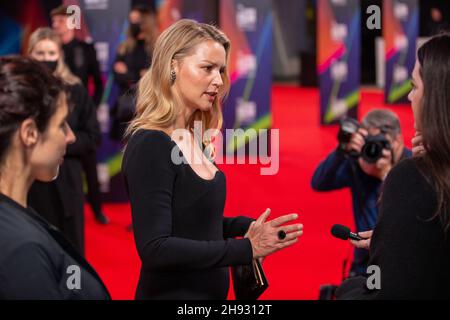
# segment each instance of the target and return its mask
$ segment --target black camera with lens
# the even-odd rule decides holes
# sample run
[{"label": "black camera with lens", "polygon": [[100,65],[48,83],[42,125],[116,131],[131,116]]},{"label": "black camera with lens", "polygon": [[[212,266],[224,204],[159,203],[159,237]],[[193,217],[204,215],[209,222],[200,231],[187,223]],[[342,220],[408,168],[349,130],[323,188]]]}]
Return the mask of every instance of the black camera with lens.
[{"label": "black camera with lens", "polygon": [[359,122],[354,119],[350,118],[343,118],[340,122],[340,129],[338,133],[338,150],[348,153],[352,157],[361,157],[368,163],[376,163],[382,156],[382,150],[384,149],[391,150],[391,145],[389,141],[386,136],[386,131],[381,127],[381,133],[376,135],[368,135],[365,139],[365,143],[362,148],[361,153],[356,152],[355,150],[347,151],[346,148],[347,145],[350,141],[353,134],[357,132],[361,125]]},{"label": "black camera with lens", "polygon": [[391,150],[391,145],[389,141],[386,137],[386,133],[381,133],[377,135],[370,135],[365,138],[365,143],[361,151],[361,157],[368,163],[376,163],[382,156],[382,150],[384,149]]}]

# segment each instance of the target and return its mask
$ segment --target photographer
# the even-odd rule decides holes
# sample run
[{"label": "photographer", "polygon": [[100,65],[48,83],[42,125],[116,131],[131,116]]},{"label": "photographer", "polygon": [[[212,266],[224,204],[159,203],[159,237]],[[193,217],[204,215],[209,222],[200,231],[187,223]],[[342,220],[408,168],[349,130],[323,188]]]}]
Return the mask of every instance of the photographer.
[{"label": "photographer", "polygon": [[[389,172],[396,163],[403,158],[411,156],[411,151],[405,147],[398,118],[395,113],[387,110],[375,109],[368,113],[360,124],[350,118],[341,122],[341,128],[338,135],[339,144],[337,149],[330,154],[319,166],[314,173],[311,183],[313,189],[317,191],[329,191],[348,187],[351,191],[355,223],[357,232],[372,230],[376,222],[378,213],[377,203],[382,183]],[[360,248],[355,248],[353,261],[349,276],[366,274],[368,251]]]}]

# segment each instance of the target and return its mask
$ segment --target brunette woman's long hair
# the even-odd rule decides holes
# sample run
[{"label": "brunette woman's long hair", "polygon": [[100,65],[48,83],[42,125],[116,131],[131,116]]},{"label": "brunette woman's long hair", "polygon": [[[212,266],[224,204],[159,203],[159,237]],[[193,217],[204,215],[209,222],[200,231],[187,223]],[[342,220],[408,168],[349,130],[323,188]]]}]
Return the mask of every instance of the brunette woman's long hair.
[{"label": "brunette woman's long hair", "polygon": [[433,217],[439,217],[447,232],[450,228],[450,34],[446,33],[432,38],[421,47],[418,51],[418,59],[420,66],[420,73],[424,86],[424,92],[421,109],[419,116],[424,146],[426,151],[422,156],[417,158],[417,162],[420,169],[429,180],[436,191],[437,195],[437,209]]}]

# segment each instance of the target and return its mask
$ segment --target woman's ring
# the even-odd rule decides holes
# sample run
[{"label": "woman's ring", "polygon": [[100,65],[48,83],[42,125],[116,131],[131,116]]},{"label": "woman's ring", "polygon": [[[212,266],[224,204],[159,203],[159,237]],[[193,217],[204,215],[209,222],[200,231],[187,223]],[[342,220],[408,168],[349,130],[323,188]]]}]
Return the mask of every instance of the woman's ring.
[{"label": "woman's ring", "polygon": [[278,239],[280,240],[284,240],[286,237],[286,232],[283,230],[279,230],[277,236],[278,234]]}]

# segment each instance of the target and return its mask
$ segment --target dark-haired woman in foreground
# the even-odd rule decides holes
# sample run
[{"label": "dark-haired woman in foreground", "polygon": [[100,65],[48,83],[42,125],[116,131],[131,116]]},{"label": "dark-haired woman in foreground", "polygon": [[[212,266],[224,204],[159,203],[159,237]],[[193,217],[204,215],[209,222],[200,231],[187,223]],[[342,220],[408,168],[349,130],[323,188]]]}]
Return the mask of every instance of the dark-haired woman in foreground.
[{"label": "dark-haired woman in foreground", "polygon": [[337,297],[341,299],[450,299],[450,128],[450,34],[442,34],[431,39],[420,48],[413,74],[413,88],[408,97],[411,102],[415,121],[415,130],[420,133],[419,146],[417,136],[414,140],[416,152],[414,158],[402,161],[391,172],[387,178],[384,186],[379,217],[370,242],[371,258],[368,264],[380,267],[378,275],[373,273],[368,282],[372,285],[378,284],[380,289],[368,289],[366,277],[358,277],[347,280],[337,291]]},{"label": "dark-haired woman in foreground", "polygon": [[54,227],[50,225],[29,207],[27,201],[28,191],[35,180],[48,182],[56,179],[65,154],[67,145],[75,142],[75,136],[66,122],[69,112],[62,83],[52,76],[43,66],[27,58],[13,57],[1,57],[0,62],[0,299],[108,299],[109,295],[101,280],[93,269],[77,252],[74,248]]}]

